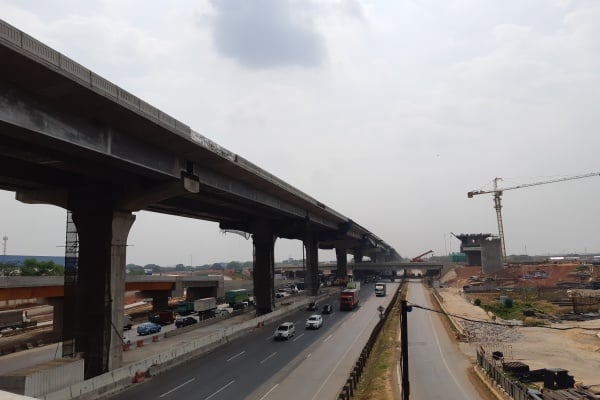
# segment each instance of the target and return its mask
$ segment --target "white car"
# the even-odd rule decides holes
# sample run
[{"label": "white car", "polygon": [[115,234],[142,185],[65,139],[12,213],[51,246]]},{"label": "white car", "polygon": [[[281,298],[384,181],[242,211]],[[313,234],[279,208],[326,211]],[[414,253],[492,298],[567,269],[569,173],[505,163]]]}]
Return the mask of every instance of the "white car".
[{"label": "white car", "polygon": [[229,311],[226,309],[220,308],[216,308],[218,309],[215,309],[214,313],[216,317],[225,316],[229,315]]},{"label": "white car", "polygon": [[317,329],[321,327],[323,323],[323,319],[321,315],[315,314],[310,316],[309,316],[307,320],[306,321],[305,328],[308,329]]},{"label": "white car", "polygon": [[295,335],[295,327],[293,322],[284,322],[275,330],[273,338],[276,340],[279,339],[286,339],[286,340]]}]

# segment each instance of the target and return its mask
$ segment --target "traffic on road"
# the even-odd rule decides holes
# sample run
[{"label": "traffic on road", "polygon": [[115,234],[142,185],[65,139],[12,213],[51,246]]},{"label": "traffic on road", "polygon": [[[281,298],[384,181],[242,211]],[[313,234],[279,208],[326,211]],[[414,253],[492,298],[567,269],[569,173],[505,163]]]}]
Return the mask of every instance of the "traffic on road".
[{"label": "traffic on road", "polygon": [[[341,360],[348,358],[350,366],[354,364],[362,348],[361,340],[367,341],[371,322],[375,324],[378,318],[377,306],[390,298],[375,298],[372,288],[363,288],[362,305],[351,311],[339,311],[339,298],[333,297],[327,304],[335,304],[329,315],[302,309],[256,329],[240,338],[228,343],[209,353],[156,376],[142,384],[136,385],[111,398],[118,400],[137,398],[184,399],[200,399],[211,400],[241,398],[248,399],[278,399],[281,394],[278,389],[292,385],[296,389],[286,390],[286,399],[317,399],[328,391],[337,392],[347,377],[347,371]],[[315,371],[307,382],[287,379],[291,374],[303,373],[302,363],[318,361],[319,366],[309,368]],[[318,316],[320,328],[306,330],[306,324],[314,316]],[[288,332],[282,335],[283,340],[274,340],[277,336],[276,332]],[[330,374],[340,370],[344,371],[340,378]],[[355,350],[359,352],[355,357],[351,352]],[[313,394],[306,394],[307,389]]]}]

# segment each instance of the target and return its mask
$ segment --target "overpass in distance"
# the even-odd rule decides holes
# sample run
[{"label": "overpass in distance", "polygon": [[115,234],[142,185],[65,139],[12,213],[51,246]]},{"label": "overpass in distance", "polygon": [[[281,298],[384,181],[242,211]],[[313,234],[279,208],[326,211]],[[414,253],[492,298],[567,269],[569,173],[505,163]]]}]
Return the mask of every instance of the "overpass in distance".
[{"label": "overpass in distance", "polygon": [[[348,273],[356,271],[360,273],[385,272],[394,273],[406,270],[415,270],[436,271],[443,274],[453,267],[456,263],[440,262],[421,262],[399,261],[392,261],[388,262],[367,262],[347,264],[346,272]],[[321,271],[334,271],[338,277],[343,275],[337,271],[338,263],[319,263],[318,268]],[[279,265],[274,270],[284,272],[302,271],[304,267],[296,265]]]},{"label": "overpass in distance", "polygon": [[[193,299],[205,297],[224,297],[224,276],[186,276],[154,275],[150,276],[142,275],[127,275],[125,281],[125,291],[158,292],[158,295],[149,296],[160,300],[154,305],[157,310],[165,309],[167,304],[167,297],[182,297],[185,289],[189,292],[198,292],[198,295],[192,295]],[[65,293],[64,276],[47,276],[31,277],[11,276],[0,278],[0,301],[27,299],[63,298]]]},{"label": "overpass in distance", "polygon": [[[366,228],[245,159],[220,146],[186,125],[0,19],[0,189],[16,192],[16,200],[26,203],[55,205],[68,211],[64,314],[63,331],[63,355],[69,356],[79,352],[84,354],[87,379],[122,366],[121,336],[110,327],[122,325],[124,298],[127,237],[137,211],[144,210],[217,222],[222,229],[243,231],[252,235],[254,250],[254,290],[258,314],[270,313],[274,307],[273,271],[275,238],[302,239],[307,254],[306,287],[312,294],[318,291],[318,249],[335,249],[338,275],[346,276],[347,253],[360,261],[365,255],[373,261],[389,261],[400,258],[394,248]],[[85,302],[79,297],[85,292]]]}]

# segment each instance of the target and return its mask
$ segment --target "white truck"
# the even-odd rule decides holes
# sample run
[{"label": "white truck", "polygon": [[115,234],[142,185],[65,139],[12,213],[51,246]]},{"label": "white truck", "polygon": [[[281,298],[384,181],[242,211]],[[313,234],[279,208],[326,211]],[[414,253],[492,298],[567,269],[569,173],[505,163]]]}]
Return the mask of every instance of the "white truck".
[{"label": "white truck", "polygon": [[386,295],[386,284],[381,282],[377,282],[376,284],[375,282],[375,289],[374,287],[375,293],[375,295],[378,297],[385,297]]},{"label": "white truck", "polygon": [[181,315],[188,315],[194,313],[198,313],[199,316],[203,316],[207,317],[209,312],[213,311],[217,308],[216,299],[217,298],[212,297],[208,298],[197,299],[192,301],[184,301],[180,302],[177,306],[177,313]]}]

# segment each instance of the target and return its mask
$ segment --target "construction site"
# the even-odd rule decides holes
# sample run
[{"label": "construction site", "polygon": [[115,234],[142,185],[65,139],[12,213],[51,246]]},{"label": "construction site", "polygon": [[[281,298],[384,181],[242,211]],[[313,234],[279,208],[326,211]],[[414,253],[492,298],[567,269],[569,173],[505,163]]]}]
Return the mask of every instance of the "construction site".
[{"label": "construction site", "polygon": [[600,173],[585,174],[502,188],[498,185],[502,178],[494,178],[492,190],[475,190],[468,193],[468,198],[483,194],[492,194],[498,225],[498,233],[453,234],[461,243],[460,252],[466,261],[444,275],[439,282],[433,282],[434,296],[451,321],[462,350],[472,358],[483,379],[490,382],[490,387],[496,388],[500,398],[557,400],[566,399],[600,399],[600,393],[600,294],[600,256],[595,254],[528,257],[526,262],[518,257],[506,256],[501,197],[505,191],[596,176]]},{"label": "construction site", "polygon": [[[563,314],[563,317],[579,319],[596,317],[600,309],[600,256],[570,257],[550,257],[542,260],[517,263],[507,257],[502,214],[502,195],[507,191],[567,181],[599,176],[598,172],[564,177],[506,187],[498,187],[503,178],[494,177],[492,190],[474,190],[467,193],[468,198],[485,194],[492,194],[498,225],[498,235],[486,233],[453,235],[461,242],[460,252],[466,256],[467,266],[456,270],[456,277],[447,281],[465,293],[477,293],[484,297],[501,294],[505,299],[510,294],[511,298],[517,298],[526,302],[535,301],[553,305],[552,311]],[[530,310],[526,316],[531,317],[534,312]]]}]

